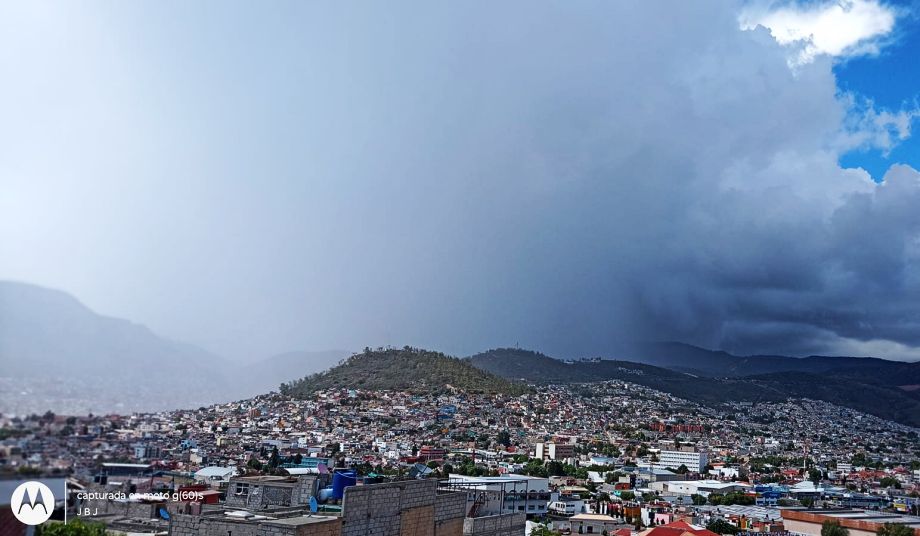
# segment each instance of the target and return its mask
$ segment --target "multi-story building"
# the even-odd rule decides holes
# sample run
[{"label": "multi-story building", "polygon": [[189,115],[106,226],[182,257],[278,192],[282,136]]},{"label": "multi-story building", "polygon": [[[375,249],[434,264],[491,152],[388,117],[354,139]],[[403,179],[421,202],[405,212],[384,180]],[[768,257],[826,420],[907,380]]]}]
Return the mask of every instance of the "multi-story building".
[{"label": "multi-story building", "polygon": [[572,444],[567,444],[551,442],[547,443],[538,442],[535,446],[535,458],[546,460],[563,460],[570,459],[575,457],[575,446]]},{"label": "multi-story building", "polygon": [[684,447],[679,450],[661,450],[658,463],[654,464],[658,467],[676,469],[682,465],[691,471],[701,473],[703,472],[708,463],[708,453],[688,447]]},{"label": "multi-story building", "polygon": [[428,461],[433,460],[441,460],[445,459],[448,453],[447,449],[439,447],[428,446],[424,446],[419,449],[418,456],[420,459]]},{"label": "multi-story building", "polygon": [[475,477],[451,474],[448,481],[442,484],[445,488],[467,491],[467,512],[469,517],[473,517],[513,513],[522,513],[528,516],[543,516],[547,514],[549,504],[558,499],[558,493],[551,491],[548,478],[512,474],[496,477]]}]

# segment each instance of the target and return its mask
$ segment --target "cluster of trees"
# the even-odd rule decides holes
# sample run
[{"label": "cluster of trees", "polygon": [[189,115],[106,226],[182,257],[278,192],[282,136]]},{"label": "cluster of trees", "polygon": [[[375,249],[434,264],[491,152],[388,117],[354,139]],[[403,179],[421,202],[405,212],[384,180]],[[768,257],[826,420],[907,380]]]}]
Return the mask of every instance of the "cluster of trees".
[{"label": "cluster of trees", "polygon": [[880,485],[887,488],[889,487],[893,487],[897,489],[901,489],[901,484],[896,478],[892,477],[883,477],[880,481]]},{"label": "cluster of trees", "polygon": [[606,457],[617,458],[622,454],[621,450],[615,445],[608,442],[599,441],[595,441],[585,445],[579,445],[575,447],[575,453],[588,455],[596,453]]},{"label": "cluster of trees", "polygon": [[689,468],[684,464],[681,464],[679,467],[675,468],[671,467],[667,467],[666,469],[675,473],[683,475],[689,472]]},{"label": "cluster of trees", "polygon": [[[285,463],[300,464],[303,460],[302,454],[298,453],[292,456],[286,457],[280,457],[277,447],[273,447],[270,452],[263,446],[260,450],[259,457],[252,456],[245,466],[250,470],[257,472],[263,472],[269,474],[279,474],[281,471],[280,466]],[[260,460],[267,457],[269,459],[264,463]]]},{"label": "cluster of trees", "polygon": [[[886,523],[877,529],[877,536],[913,536],[914,530],[907,525],[891,523]],[[822,525],[821,536],[849,536],[849,530],[841,525],[837,521],[827,520]]]},{"label": "cluster of trees", "polygon": [[98,523],[90,523],[78,519],[65,523],[55,522],[42,524],[35,527],[35,536],[106,536],[106,529],[105,525]]},{"label": "cluster of trees", "polygon": [[718,518],[711,521],[706,525],[706,529],[718,534],[725,535],[734,535],[740,533],[740,528],[737,526],[721,518]]},{"label": "cluster of trees", "polygon": [[755,502],[755,498],[748,495],[742,492],[731,492],[724,494],[710,494],[708,498],[709,504],[716,505],[753,505]]},{"label": "cluster of trees", "polygon": [[498,472],[495,470],[491,470],[486,467],[475,464],[469,457],[463,457],[458,460],[458,465],[454,466],[450,464],[446,464],[441,468],[442,474],[447,474],[454,473],[467,476],[498,476]]},{"label": "cluster of trees", "polygon": [[[610,466],[593,464],[588,466],[578,466],[553,460],[545,461],[538,459],[529,459],[525,456],[522,460],[516,463],[524,463],[524,467],[520,472],[529,476],[543,477],[543,478],[555,476],[568,476],[582,480],[587,480],[589,471],[602,473],[610,473],[614,467]],[[611,483],[610,474],[608,474],[608,483]]]}]

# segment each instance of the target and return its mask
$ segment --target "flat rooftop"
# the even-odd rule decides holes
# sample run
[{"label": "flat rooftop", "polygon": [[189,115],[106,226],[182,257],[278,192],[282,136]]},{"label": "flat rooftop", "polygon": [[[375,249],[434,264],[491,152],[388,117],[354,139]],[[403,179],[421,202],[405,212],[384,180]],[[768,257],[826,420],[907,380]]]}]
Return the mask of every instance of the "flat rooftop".
[{"label": "flat rooftop", "polygon": [[337,520],[342,518],[330,516],[307,515],[305,516],[291,517],[287,518],[262,520],[263,523],[268,524],[291,526],[300,526]]},{"label": "flat rooftop", "polygon": [[813,509],[800,509],[792,508],[782,510],[784,517],[793,517],[788,514],[798,513],[852,521],[861,521],[881,524],[888,523],[904,524],[913,528],[920,528],[920,517],[893,513],[873,511],[855,510],[835,510]]},{"label": "flat rooftop", "polygon": [[281,476],[269,476],[262,475],[258,476],[250,476],[236,477],[232,478],[231,482],[241,482],[255,484],[288,485],[293,487],[297,482],[296,478]]}]

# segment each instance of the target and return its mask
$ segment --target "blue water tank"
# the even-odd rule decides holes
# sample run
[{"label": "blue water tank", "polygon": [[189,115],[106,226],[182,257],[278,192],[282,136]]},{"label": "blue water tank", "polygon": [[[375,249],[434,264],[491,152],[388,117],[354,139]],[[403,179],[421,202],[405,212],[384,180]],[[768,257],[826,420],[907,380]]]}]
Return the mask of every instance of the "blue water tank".
[{"label": "blue water tank", "polygon": [[331,498],[337,500],[342,500],[344,493],[344,489],[347,487],[356,485],[357,479],[357,473],[353,470],[347,470],[345,471],[337,471],[333,473],[332,489],[333,487]]}]

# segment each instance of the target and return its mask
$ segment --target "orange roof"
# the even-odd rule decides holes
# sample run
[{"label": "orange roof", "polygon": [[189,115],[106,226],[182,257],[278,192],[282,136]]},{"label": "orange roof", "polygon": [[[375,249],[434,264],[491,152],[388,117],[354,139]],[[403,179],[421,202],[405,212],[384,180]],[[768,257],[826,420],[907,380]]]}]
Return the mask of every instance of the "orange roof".
[{"label": "orange roof", "polygon": [[678,528],[686,530],[691,530],[689,531],[695,530],[695,527],[691,525],[685,521],[681,520],[678,520],[661,526],[665,527],[669,527]]},{"label": "orange roof", "polygon": [[720,536],[713,532],[705,529],[699,529],[682,521],[676,521],[669,524],[653,528],[643,533],[642,536]]}]

